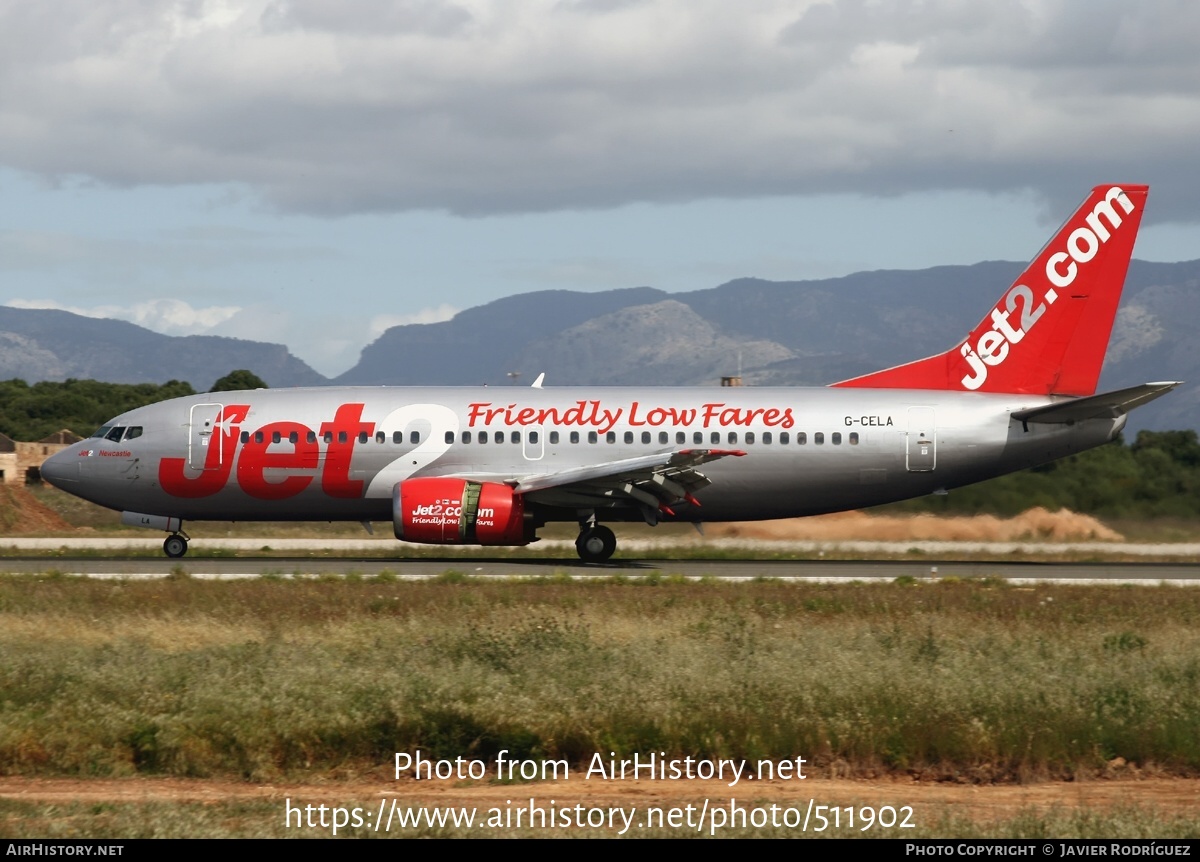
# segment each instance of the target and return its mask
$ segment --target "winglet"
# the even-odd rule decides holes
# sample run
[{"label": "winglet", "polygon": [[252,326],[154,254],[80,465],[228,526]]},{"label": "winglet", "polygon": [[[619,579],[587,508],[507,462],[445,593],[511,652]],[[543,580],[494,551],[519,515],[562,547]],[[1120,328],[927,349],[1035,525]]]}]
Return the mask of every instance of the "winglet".
[{"label": "winglet", "polygon": [[1091,396],[1095,391],[1148,192],[1146,185],[1098,185],[963,343],[941,354],[832,385],[855,388],[902,388],[1023,394]]},{"label": "winglet", "polygon": [[531,388],[539,389],[543,388],[543,384],[545,377],[545,372],[541,372],[535,380],[531,385]]}]

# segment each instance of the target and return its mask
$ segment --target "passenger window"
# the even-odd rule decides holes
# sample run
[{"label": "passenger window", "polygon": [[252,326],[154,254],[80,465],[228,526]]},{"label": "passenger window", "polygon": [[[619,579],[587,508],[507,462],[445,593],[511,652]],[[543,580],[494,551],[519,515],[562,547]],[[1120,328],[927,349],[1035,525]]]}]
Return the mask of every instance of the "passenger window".
[{"label": "passenger window", "polygon": [[711,444],[716,445],[720,445],[720,432],[715,431],[711,433],[710,440]]},{"label": "passenger window", "polygon": [[755,432],[746,432],[745,437],[745,442],[748,444],[753,444],[755,441]]},{"label": "passenger window", "polygon": [[824,432],[815,432],[813,437],[815,445],[822,445],[824,442]]},{"label": "passenger window", "polygon": [[790,437],[789,432],[780,432],[779,437],[779,444],[788,444],[790,441]]},{"label": "passenger window", "polygon": [[455,436],[453,431],[446,431],[444,435],[444,442],[447,444],[453,444]]},{"label": "passenger window", "polygon": [[686,444],[686,433],[682,431],[676,431],[676,444]]},{"label": "passenger window", "polygon": [[488,431],[481,431],[478,435],[478,444],[486,444],[488,441]]},{"label": "passenger window", "polygon": [[589,431],[588,434],[588,441],[590,444],[594,444],[598,442],[598,435],[596,431]]},{"label": "passenger window", "polygon": [[360,444],[364,444],[368,442],[369,436],[367,432],[364,431],[359,433],[358,439]]},{"label": "passenger window", "polygon": [[703,440],[703,433],[699,431],[693,432],[693,444],[702,444]]},{"label": "passenger window", "polygon": [[669,441],[668,433],[664,431],[659,432],[658,439],[659,444],[667,444]]},{"label": "passenger window", "polygon": [[652,434],[648,431],[643,431],[641,434],[641,440],[642,444],[650,444],[652,441]]},{"label": "passenger window", "polygon": [[797,440],[797,444],[801,445],[805,445],[807,442],[807,436],[806,432],[798,432],[796,436]]},{"label": "passenger window", "polygon": [[130,426],[125,435],[124,440],[130,440],[135,439],[141,436],[143,432],[143,428],[140,426]]},{"label": "passenger window", "polygon": [[608,431],[605,436],[607,443],[612,444],[616,442],[616,433],[613,431]]},{"label": "passenger window", "polygon": [[463,431],[461,437],[462,443],[472,443],[472,433],[469,431]]},{"label": "passenger window", "polygon": [[549,434],[549,444],[555,445],[559,443],[559,436],[560,436],[558,431],[550,431]]},{"label": "passenger window", "polygon": [[624,434],[624,444],[632,444],[634,441],[634,435],[632,431],[625,431]]},{"label": "passenger window", "polygon": [[323,439],[326,444],[329,444],[333,442],[333,436],[332,432],[326,431],[323,435]]},{"label": "passenger window", "polygon": [[859,432],[850,432],[848,441],[850,445],[858,445],[859,441]]},{"label": "passenger window", "polygon": [[833,432],[831,436],[831,440],[832,444],[836,445],[840,445],[842,442],[842,436],[841,432]]},{"label": "passenger window", "polygon": [[247,431],[242,431],[240,436],[242,444],[248,443],[250,439],[250,433]]},{"label": "passenger window", "polygon": [[580,437],[579,432],[575,431],[571,431],[569,437],[570,443],[575,444],[580,443]]},{"label": "passenger window", "polygon": [[299,440],[298,432],[292,431],[289,435],[289,442],[292,444],[297,444]]},{"label": "passenger window", "polygon": [[500,431],[494,432],[494,443],[498,444],[502,444],[504,441],[504,432]]},{"label": "passenger window", "polygon": [[736,444],[738,440],[737,432],[728,432],[728,443],[732,444]]},{"label": "passenger window", "polygon": [[281,432],[275,430],[272,434],[272,443],[280,443],[282,438],[281,436]]},{"label": "passenger window", "polygon": [[519,444],[521,441],[520,431],[512,431],[510,435],[510,442],[514,444]]},{"label": "passenger window", "polygon": [[339,431],[338,434],[338,442],[343,444],[348,441],[348,433],[345,431]]},{"label": "passenger window", "polygon": [[261,430],[254,433],[254,443],[262,443],[264,439],[263,433]]},{"label": "passenger window", "polygon": [[772,432],[763,432],[762,437],[762,442],[765,444],[772,444]]},{"label": "passenger window", "polygon": [[531,430],[528,435],[528,439],[531,444],[537,444],[539,441],[539,432],[535,430]]}]

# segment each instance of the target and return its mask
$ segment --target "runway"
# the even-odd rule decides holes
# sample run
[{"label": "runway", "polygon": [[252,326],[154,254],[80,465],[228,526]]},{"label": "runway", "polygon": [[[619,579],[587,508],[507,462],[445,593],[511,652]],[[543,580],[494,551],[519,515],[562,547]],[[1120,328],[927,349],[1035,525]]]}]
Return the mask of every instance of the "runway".
[{"label": "runway", "polygon": [[1040,562],[929,560],[793,560],[615,559],[605,564],[582,564],[576,557],[550,558],[481,553],[477,555],[386,559],[348,555],[323,558],[251,556],[232,558],[185,558],[181,560],[122,556],[11,557],[0,560],[0,572],[12,574],[49,572],[107,579],[151,579],[184,574],[197,578],[222,580],[267,577],[389,576],[401,579],[431,579],[453,572],[473,577],[531,579],[567,576],[580,579],[622,577],[632,579],[657,576],[738,581],[761,579],[814,582],[889,581],[902,576],[925,580],[1002,578],[1011,583],[1115,584],[1200,586],[1200,563],[1156,562]]}]

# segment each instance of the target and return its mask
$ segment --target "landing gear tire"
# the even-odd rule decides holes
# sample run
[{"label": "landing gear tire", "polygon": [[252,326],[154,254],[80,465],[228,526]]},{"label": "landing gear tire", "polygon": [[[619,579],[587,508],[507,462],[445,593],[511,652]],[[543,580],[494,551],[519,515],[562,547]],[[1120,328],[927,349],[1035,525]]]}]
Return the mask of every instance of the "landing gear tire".
[{"label": "landing gear tire", "polygon": [[163,546],[164,553],[171,558],[181,558],[186,554],[188,547],[188,540],[181,535],[177,534],[169,535],[164,541]]},{"label": "landing gear tire", "polygon": [[583,528],[576,540],[576,547],[578,555],[586,563],[602,563],[608,560],[616,550],[616,538],[611,529],[601,525]]}]

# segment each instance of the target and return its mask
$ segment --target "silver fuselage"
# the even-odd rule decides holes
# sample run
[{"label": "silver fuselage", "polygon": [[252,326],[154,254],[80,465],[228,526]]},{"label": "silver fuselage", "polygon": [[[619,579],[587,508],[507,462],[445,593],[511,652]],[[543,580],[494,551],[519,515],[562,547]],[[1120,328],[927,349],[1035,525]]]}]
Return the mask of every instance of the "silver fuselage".
[{"label": "silver fuselage", "polygon": [[[105,428],[138,428],[137,436],[116,440],[92,437],[46,460],[42,475],[58,487],[112,509],[192,520],[389,520],[392,516],[393,486],[410,477],[450,476],[514,484],[526,478],[658,452],[703,449],[739,450],[746,455],[711,461],[702,471],[712,483],[695,494],[700,504],[677,507],[664,520],[713,521],[783,518],[858,508],[946,490],[1086,450],[1114,438],[1126,417],[1061,424],[1021,423],[1009,414],[1053,402],[1051,397],[915,390],[811,388],[567,388],[329,387],[216,393],[181,398],[133,410],[114,418]],[[580,505],[568,487],[530,496],[543,520],[577,520]],[[616,506],[601,519],[641,519],[636,511]]]}]

